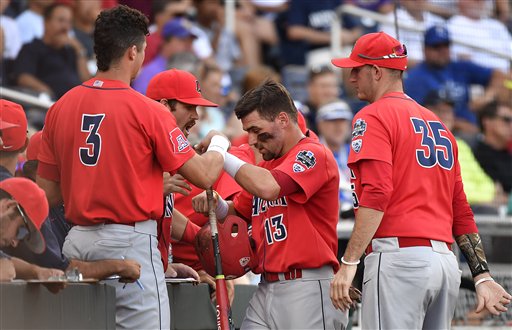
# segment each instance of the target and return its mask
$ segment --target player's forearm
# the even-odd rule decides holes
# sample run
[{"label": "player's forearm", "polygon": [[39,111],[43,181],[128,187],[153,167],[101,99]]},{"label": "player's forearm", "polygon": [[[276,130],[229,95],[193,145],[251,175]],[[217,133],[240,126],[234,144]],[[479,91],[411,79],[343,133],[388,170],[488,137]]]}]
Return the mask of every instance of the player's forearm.
[{"label": "player's forearm", "polygon": [[179,242],[182,238],[187,225],[188,219],[180,212],[175,208],[173,210],[173,216],[171,230],[171,237]]},{"label": "player's forearm", "polygon": [[21,259],[12,257],[11,260],[14,266],[16,273],[16,278],[21,279],[36,279],[37,277],[37,272],[36,270],[37,266],[29,263]]},{"label": "player's forearm", "polygon": [[182,166],[178,171],[180,175],[199,188],[206,189],[212,186],[219,176],[223,168],[223,157],[219,152],[213,151],[209,151],[200,156],[196,155]]},{"label": "player's forearm", "polygon": [[60,188],[60,184],[57,182],[45,179],[38,175],[36,177],[36,181],[39,186],[44,190],[50,207],[53,207],[62,203],[62,196]]},{"label": "player's forearm", "polygon": [[489,269],[482,243],[479,233],[468,233],[470,234],[465,234],[455,237],[457,243],[468,264],[473,277],[481,277],[480,275],[488,273]]},{"label": "player's forearm", "polygon": [[382,220],[384,212],[360,206],[357,212],[353,231],[346,250],[344,254],[344,260],[350,262],[354,262],[360,259],[366,248],[370,243]]},{"label": "player's forearm", "polygon": [[266,169],[250,164],[244,164],[239,170],[234,177],[238,184],[244,188],[248,192],[265,200],[273,201],[279,197],[280,187],[271,172]]},{"label": "player's forearm", "polygon": [[103,279],[110,276],[119,274],[121,270],[121,263],[124,262],[122,259],[118,260],[100,260],[92,262],[88,262],[74,259],[70,259],[70,263],[67,270],[71,270],[75,268],[82,274],[83,278]]}]

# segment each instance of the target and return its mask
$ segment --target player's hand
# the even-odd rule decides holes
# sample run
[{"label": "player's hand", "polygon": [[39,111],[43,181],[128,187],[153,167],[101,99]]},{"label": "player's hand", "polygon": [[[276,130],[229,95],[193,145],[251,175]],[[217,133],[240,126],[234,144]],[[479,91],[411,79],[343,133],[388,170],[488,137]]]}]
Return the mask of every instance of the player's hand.
[{"label": "player's hand", "polygon": [[[208,216],[209,209],[208,206],[208,202],[207,198],[206,191],[203,191],[203,192],[199,194],[192,198],[192,206],[195,212],[200,213],[206,216]],[[217,193],[213,193],[214,198],[213,199],[213,206],[215,210],[217,207],[218,202],[218,198],[220,198]]]},{"label": "player's hand", "polygon": [[336,274],[331,283],[330,290],[330,297],[333,304],[336,309],[340,309],[343,311],[347,311],[354,303],[350,295],[350,289],[357,270],[357,266],[352,266],[341,264],[339,271]]},{"label": "player's hand", "polygon": [[207,136],[202,139],[199,143],[194,146],[195,150],[200,154],[202,154],[207,151],[207,149],[210,143],[213,136],[216,135],[220,135],[226,137],[223,133],[220,132],[215,130],[211,130],[207,135]]},{"label": "player's hand", "polygon": [[16,277],[16,273],[15,268],[13,263],[10,259],[6,258],[0,258],[0,282],[10,281],[14,279]]},{"label": "player's hand", "polygon": [[119,260],[120,265],[119,269],[117,273],[120,277],[119,282],[128,283],[132,283],[136,281],[136,280],[140,278],[141,266],[137,261],[130,259],[126,259],[124,260]]},{"label": "player's hand", "polygon": [[163,191],[164,195],[168,195],[170,193],[179,193],[185,196],[189,196],[189,193],[192,189],[186,181],[184,177],[179,174],[176,174],[172,176],[168,173],[164,171],[163,178]]},{"label": "player's hand", "polygon": [[193,278],[199,282],[200,280],[199,274],[192,268],[189,266],[182,263],[170,263],[168,266],[167,270],[165,273],[166,277],[179,278],[186,278],[190,277]]},{"label": "player's hand", "polygon": [[47,268],[36,266],[35,265],[34,270],[35,278],[39,280],[47,280],[51,277],[58,277],[63,276],[66,274],[61,270],[57,269]]},{"label": "player's hand", "polygon": [[477,301],[476,313],[480,313],[484,308],[488,310],[492,315],[498,315],[502,312],[507,312],[507,305],[511,303],[512,296],[504,290],[502,286],[497,283],[493,281],[487,281],[480,284],[476,287]]}]

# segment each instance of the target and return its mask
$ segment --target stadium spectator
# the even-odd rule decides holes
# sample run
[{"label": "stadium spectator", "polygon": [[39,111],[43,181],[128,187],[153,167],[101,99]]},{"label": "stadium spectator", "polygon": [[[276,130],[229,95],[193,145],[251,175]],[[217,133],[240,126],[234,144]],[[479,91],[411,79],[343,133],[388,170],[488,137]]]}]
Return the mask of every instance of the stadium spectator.
[{"label": "stadium spectator", "polygon": [[510,194],[512,189],[512,153],[507,149],[512,140],[512,108],[506,105],[500,105],[495,103],[491,103],[484,108],[479,114],[480,125],[483,135],[478,141],[474,149],[475,156],[482,167],[491,178],[499,183],[507,194]]},{"label": "stadium spectator", "polygon": [[192,42],[196,37],[192,30],[192,24],[189,20],[179,17],[171,20],[165,24],[161,32],[163,40],[159,53],[154,59],[142,67],[141,72],[133,82],[132,84],[133,88],[143,94],[145,94],[150,80],[158,73],[162,72],[168,68],[168,62],[174,54],[185,52],[192,52]]},{"label": "stadium spectator", "polygon": [[318,132],[316,124],[316,121],[318,109],[321,105],[332,101],[338,98],[340,93],[340,90],[338,78],[336,74],[331,68],[326,66],[318,68],[314,68],[310,70],[308,84],[307,82],[308,99],[305,103],[309,111],[303,111],[308,122],[308,127],[314,131]]},{"label": "stadium spectator", "polygon": [[153,0],[152,5],[153,20],[154,24],[150,28],[150,34],[147,38],[146,54],[144,60],[143,65],[145,65],[153,60],[158,54],[163,41],[161,33],[165,24],[175,17],[183,16],[192,9],[192,0]]},{"label": "stadium spectator", "polygon": [[[308,52],[324,47],[329,47],[331,40],[331,35],[330,30],[332,22],[336,14],[335,10],[342,3],[338,0],[311,1],[309,0],[294,0],[289,2],[289,10],[283,14],[284,21],[279,23],[282,30],[281,51],[281,55],[285,64],[307,65]],[[341,43],[344,45],[351,45],[362,33],[362,29],[354,24],[349,17],[344,17],[343,21],[344,23],[341,34]],[[310,60],[310,66],[314,65],[314,60]]]},{"label": "stadium spectator", "polygon": [[340,211],[346,211],[352,208],[352,191],[350,183],[350,171],[347,165],[350,144],[347,142],[351,136],[351,122],[353,115],[349,105],[344,101],[338,99],[331,102],[326,103],[319,108],[316,117],[316,121],[320,142],[326,146],[331,150],[338,166],[340,179],[339,188]]},{"label": "stadium spectator", "polygon": [[[454,41],[462,42],[466,44],[478,46],[484,50],[476,50],[472,48],[455,43],[452,48],[452,57],[461,60],[469,60],[482,66],[500,70],[505,73],[509,73],[510,69],[510,59],[512,56],[512,37],[506,26],[500,21],[491,17],[485,17],[485,3],[488,1],[476,0],[459,0],[458,3],[459,14],[452,17],[448,22],[448,28]],[[486,50],[492,50],[500,52],[506,55],[506,58],[493,55]]]},{"label": "stadium spectator", "polygon": [[28,88],[40,93],[46,93],[55,99],[59,98],[71,88],[78,85],[89,77],[86,58],[86,52],[83,46],[74,37],[70,37],[69,33],[72,27],[72,12],[69,6],[57,3],[46,8],[44,15],[45,25],[45,32],[42,39],[36,39],[28,44],[24,45],[15,63],[14,74],[17,85]]},{"label": "stadium spectator", "polygon": [[[404,82],[406,93],[419,103],[423,103],[428,93],[434,90],[441,90],[451,95],[455,103],[456,122],[453,129],[460,134],[475,135],[478,131],[476,113],[486,104],[497,98],[505,98],[503,84],[505,76],[498,70],[492,70],[467,61],[451,61],[450,56],[451,39],[447,29],[441,26],[433,26],[426,31],[424,40],[425,48],[425,61],[410,70]],[[470,85],[482,85],[486,89],[484,97],[472,98],[470,92]]]},{"label": "stadium spectator", "polygon": [[94,25],[96,19],[101,10],[101,0],[76,0],[72,3],[73,9],[73,32],[75,37],[85,49],[87,58],[90,60],[94,59],[94,43],[93,39]]},{"label": "stadium spectator", "polygon": [[0,2],[0,26],[4,35],[0,36],[3,37],[2,43],[0,43],[0,47],[4,47],[0,53],[0,58],[4,60],[14,60],[17,56],[21,48],[22,44],[19,29],[17,24],[15,20],[8,16],[4,15],[4,11],[10,5],[10,0],[5,0]]},{"label": "stadium spectator", "polygon": [[[504,195],[499,193],[499,188],[489,176],[485,172],[477,161],[469,144],[464,140],[456,136],[458,148],[458,156],[467,199],[475,213],[482,212],[491,207],[494,211],[496,206],[503,203]],[[426,97],[422,105],[436,114],[450,132],[455,124],[454,101],[445,92],[433,91]]]},{"label": "stadium spectator", "polygon": [[[413,25],[416,27],[427,29],[434,25],[443,24],[444,20],[440,17],[426,10],[426,0],[412,1],[403,0],[399,1],[400,5],[396,12],[397,15],[396,20],[400,23]],[[402,43],[407,45],[408,65],[409,68],[424,60],[423,45],[424,37],[423,33],[402,28],[399,28],[398,32],[399,36],[396,35],[395,24],[395,20],[394,11],[387,14],[388,23],[381,25],[381,31],[399,39]]]},{"label": "stadium spectator", "polygon": [[28,8],[19,15],[16,19],[20,33],[21,39],[23,44],[26,44],[37,38],[39,39],[43,37],[44,31],[44,22],[43,15],[45,11],[48,7],[54,3],[54,0],[28,0]]}]

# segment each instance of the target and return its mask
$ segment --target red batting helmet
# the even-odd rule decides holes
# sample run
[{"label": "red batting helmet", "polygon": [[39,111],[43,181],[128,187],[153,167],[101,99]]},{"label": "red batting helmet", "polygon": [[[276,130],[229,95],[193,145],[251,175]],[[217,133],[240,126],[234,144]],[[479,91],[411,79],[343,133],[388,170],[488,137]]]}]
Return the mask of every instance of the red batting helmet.
[{"label": "red batting helmet", "polygon": [[[246,222],[237,216],[233,215],[228,215],[223,223],[217,223],[220,254],[221,252],[222,270],[227,279],[234,279],[242,276],[259,264],[253,247],[254,243],[248,233],[248,227]],[[197,234],[195,238],[195,250],[204,269],[210,276],[215,276],[215,263],[210,224],[208,222]]]}]

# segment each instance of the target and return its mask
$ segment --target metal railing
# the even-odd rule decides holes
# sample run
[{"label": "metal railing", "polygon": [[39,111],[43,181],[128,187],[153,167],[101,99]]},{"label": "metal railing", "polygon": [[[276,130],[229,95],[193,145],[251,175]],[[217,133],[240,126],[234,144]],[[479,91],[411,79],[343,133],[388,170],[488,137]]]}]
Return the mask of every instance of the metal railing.
[{"label": "metal railing", "polygon": [[46,109],[50,108],[54,102],[48,101],[35,96],[2,86],[0,86],[0,98],[8,98],[13,100],[19,103],[28,104],[37,107],[41,108]]}]

